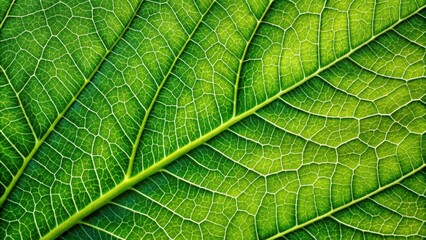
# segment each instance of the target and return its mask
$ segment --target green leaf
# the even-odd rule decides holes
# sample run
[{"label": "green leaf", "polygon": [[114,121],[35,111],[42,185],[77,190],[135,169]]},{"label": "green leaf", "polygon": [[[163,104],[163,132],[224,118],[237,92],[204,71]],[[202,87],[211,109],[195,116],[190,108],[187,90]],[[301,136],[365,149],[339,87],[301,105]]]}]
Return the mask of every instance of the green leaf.
[{"label": "green leaf", "polygon": [[286,239],[426,239],[426,172],[425,167],[426,97],[426,0],[274,1],[214,1],[210,0],[156,1],[0,1],[0,239],[84,239],[197,238],[261,239],[282,237]]}]

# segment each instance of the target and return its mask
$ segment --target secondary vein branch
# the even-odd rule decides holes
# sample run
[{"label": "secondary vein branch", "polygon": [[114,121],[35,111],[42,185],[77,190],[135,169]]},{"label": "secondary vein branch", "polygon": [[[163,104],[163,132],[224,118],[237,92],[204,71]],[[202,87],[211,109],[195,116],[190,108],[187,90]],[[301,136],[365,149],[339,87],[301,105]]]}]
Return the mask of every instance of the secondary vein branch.
[{"label": "secondary vein branch", "polygon": [[139,9],[142,4],[143,0],[141,0],[136,8],[134,13],[121,33],[109,49],[105,53],[101,60],[80,88],[72,98],[65,108],[58,115],[42,137],[37,141],[34,147],[27,157],[25,158],[21,167],[11,181],[7,187],[5,192],[0,199],[0,208],[4,204],[10,192],[14,187],[28,164],[40,147],[45,140],[55,128],[56,126],[66,113],[71,107],[86,87],[89,84],[105,61],[105,60],[114,48],[123,37],[129,28]]},{"label": "secondary vein branch", "polygon": [[172,72],[173,69],[182,54],[193,37],[193,36],[207,14],[216,1],[214,0],[206,10],[188,37],[187,41],[184,44],[172,63],[167,73],[163,79],[156,92],[145,114],[139,129],[135,142],[134,142],[132,150],[126,175],[127,179],[131,176],[133,165],[140,142],[141,138],[147,122],[148,118],[157,99],[162,88]]},{"label": "secondary vein branch", "polygon": [[253,40],[259,28],[259,27],[271,6],[274,1],[275,0],[271,0],[262,15],[257,21],[257,23],[248,41],[247,42],[245,47],[241,58],[239,63],[238,68],[234,89],[233,116],[236,116],[237,112],[237,97],[239,85],[239,81],[241,77],[242,66],[249,47]]},{"label": "secondary vein branch", "polygon": [[0,29],[2,28],[5,22],[8,17],[13,6],[15,2],[15,0],[12,0],[12,1],[9,6],[7,12],[6,10],[5,16],[4,16],[2,21],[0,23]]},{"label": "secondary vein branch", "polygon": [[[403,21],[416,14],[424,8],[423,7],[402,19],[401,19],[379,33],[373,36],[365,42],[361,44],[344,55],[336,59],[332,62],[303,79],[297,83],[279,92],[275,95],[247,111],[233,117],[213,130],[186,145],[160,160],[150,167],[132,177],[125,177],[122,182],[88,205],[54,228],[46,235],[41,239],[54,239],[67,230],[79,222],[84,218],[110,202],[116,197],[136,184],[158,172],[170,163],[216,136],[222,132],[228,129],[233,125],[245,118],[253,114],[260,109],[279,98],[284,94],[292,90],[307,81],[317,76],[321,73],[342,60],[347,58],[353,53],[373,41],[382,34],[392,29]],[[423,165],[419,168],[415,169],[410,173],[402,177],[398,180],[367,195],[371,196],[394,184],[398,183],[409,176],[423,169],[426,165]],[[355,200],[356,201],[360,201],[363,199]]]},{"label": "secondary vein branch", "polygon": [[386,189],[387,189],[398,184],[409,177],[412,176],[418,172],[422,171],[425,168],[426,164],[424,164],[409,173],[394,181],[384,186],[379,188],[372,192],[360,198],[354,200],[337,208],[333,209],[330,211],[324,214],[310,220],[306,222],[293,227],[288,229],[269,238],[268,239],[270,240],[278,238],[287,234],[291,232],[293,232],[306,226],[313,223],[328,217],[330,217],[334,214],[351,206],[355,205],[355,204],[372,197]]}]

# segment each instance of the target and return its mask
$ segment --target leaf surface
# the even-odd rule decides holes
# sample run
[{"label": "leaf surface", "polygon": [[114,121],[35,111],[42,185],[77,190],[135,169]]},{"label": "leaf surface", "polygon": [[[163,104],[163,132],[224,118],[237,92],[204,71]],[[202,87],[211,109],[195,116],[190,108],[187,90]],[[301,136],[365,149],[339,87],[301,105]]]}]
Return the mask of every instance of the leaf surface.
[{"label": "leaf surface", "polygon": [[366,239],[401,238],[420,239],[426,237],[426,178],[424,154],[426,125],[425,88],[426,22],[425,1],[378,1],[366,0],[344,1],[117,1],[18,1],[0,1],[0,237],[7,239],[62,238],[67,239],[212,238],[248,239],[283,238],[287,239],[360,238]]}]

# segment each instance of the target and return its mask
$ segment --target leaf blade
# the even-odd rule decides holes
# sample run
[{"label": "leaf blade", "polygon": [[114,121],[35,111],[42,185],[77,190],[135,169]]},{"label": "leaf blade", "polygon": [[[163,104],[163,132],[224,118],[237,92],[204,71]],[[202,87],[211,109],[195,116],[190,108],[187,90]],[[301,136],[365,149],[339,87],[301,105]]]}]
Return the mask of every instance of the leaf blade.
[{"label": "leaf blade", "polygon": [[[64,224],[59,224],[50,234],[53,234],[46,237],[56,236],[75,224],[75,223],[80,222],[83,218],[91,213],[96,209],[101,207],[108,203],[116,197],[124,193],[129,188],[131,192],[136,190],[132,186],[140,185],[138,183],[145,179],[150,183],[155,184],[155,181],[150,179],[158,179],[158,174],[154,176],[153,173],[160,172],[160,176],[165,176],[165,179],[169,179],[167,176],[172,174],[168,171],[163,169],[170,163],[181,157],[187,158],[187,154],[192,150],[196,148],[205,144],[209,147],[217,152],[223,152],[223,155],[233,161],[237,164],[241,164],[241,166],[255,170],[255,173],[261,176],[265,176],[271,173],[271,168],[274,163],[272,162],[270,166],[267,158],[259,158],[263,160],[259,163],[253,163],[249,161],[247,162],[243,159],[238,159],[237,156],[229,155],[225,150],[227,149],[220,149],[220,145],[217,145],[217,138],[214,137],[225,131],[227,135],[223,136],[229,136],[228,132],[229,133],[243,138],[247,138],[246,140],[250,140],[246,136],[250,132],[245,129],[244,124],[247,124],[249,126],[262,126],[263,123],[259,125],[252,125],[256,124],[256,118],[261,116],[256,112],[268,105],[281,99],[281,95],[290,91],[302,85],[302,82],[299,82],[295,85],[293,85],[288,88],[283,90],[259,105],[255,105],[255,107],[233,118],[231,116],[230,120],[226,121],[215,128],[213,127],[211,131],[206,134],[202,134],[201,137],[194,140],[189,139],[188,143],[182,146],[177,146],[176,150],[172,151],[171,154],[164,154],[165,156],[163,159],[158,161],[153,164],[138,171],[139,173],[132,177],[121,181],[120,176],[115,180],[119,182],[114,182],[113,187],[108,190],[104,190],[104,188],[100,188],[99,193],[100,198],[98,198],[93,202],[93,195],[88,195],[89,200],[90,204],[87,206],[82,205],[82,208],[76,208],[76,214],[74,215],[67,213],[71,215],[72,221],[69,221],[65,219]],[[255,210],[246,205],[245,201],[249,201],[249,198],[245,197],[241,197],[241,199],[246,199],[243,201],[237,199],[237,204],[238,208],[245,209],[246,213],[239,211],[233,216],[232,221],[239,222],[246,222],[248,225],[240,225],[239,227],[231,224],[229,227],[229,230],[225,230],[226,234],[238,234],[238,227],[245,228],[247,232],[242,231],[241,234],[250,234],[246,237],[257,235],[259,236],[258,230],[256,227],[253,231],[253,225],[257,226],[256,225],[256,220],[253,216]],[[260,177],[256,178],[256,176],[252,182],[256,189],[261,189],[266,187],[265,182]],[[323,71],[319,70],[307,77],[303,79],[303,82],[318,76],[323,77]],[[338,63],[342,58],[346,58],[350,56],[352,52],[351,52],[344,55],[324,67],[328,68],[335,65],[334,63]],[[256,142],[261,140],[256,140],[260,135],[263,142],[264,141],[263,132],[261,134],[259,131],[258,136],[253,135],[252,142]],[[339,146],[338,142],[343,140],[340,139],[333,145],[333,140],[327,140],[326,145]],[[186,213],[182,210],[178,210],[183,213],[176,214],[183,218],[187,218],[191,219],[193,217],[183,217],[189,213]],[[402,123],[407,120],[404,120],[406,113],[402,113],[404,114],[399,114],[400,116],[398,121]],[[95,224],[88,223],[84,226],[88,227],[89,225],[92,227],[99,228],[98,230],[103,229]],[[144,189],[138,189],[139,193],[142,193],[143,197],[148,197]],[[100,185],[100,177],[98,177],[103,175],[96,175],[96,176],[98,183],[97,185],[96,182],[93,186]],[[153,198],[149,198],[150,200],[156,202],[160,205],[162,205],[160,201]],[[192,182],[183,178],[179,180],[189,184]],[[164,230],[165,236],[171,237],[167,231],[173,231],[171,230]],[[208,231],[204,228],[200,227],[199,234],[200,234],[204,231]],[[238,235],[224,235],[222,236],[235,237],[243,237]],[[168,211],[174,212],[177,211],[170,207],[167,207]],[[250,191],[254,191],[252,186],[252,188],[246,188],[248,195]],[[411,107],[414,109],[421,109],[421,103],[419,106]],[[259,206],[260,203],[256,201],[252,206]],[[364,44],[369,45],[367,44],[376,40],[372,39]],[[356,50],[352,51],[357,52],[355,51],[361,48],[365,45],[360,45]],[[113,233],[112,236],[120,236],[122,234],[117,234]],[[111,204],[119,206],[114,200]],[[92,152],[98,150],[92,146]],[[276,150],[272,150],[270,153],[274,155]],[[131,156],[136,156],[133,149]],[[308,216],[303,217],[305,220],[311,218]],[[142,136],[141,130],[139,130],[138,135]],[[95,169],[97,168],[94,160],[93,165]],[[404,170],[405,174],[410,169],[408,168]],[[280,136],[272,133],[271,132],[272,136]],[[222,136],[221,134],[222,138],[225,142],[226,138]],[[264,232],[259,235],[264,237]],[[270,127],[264,127],[265,131]],[[389,29],[391,29],[395,26],[390,26]],[[420,170],[425,166],[421,165]],[[97,144],[97,146],[102,146],[102,144]],[[254,114],[256,114],[256,117],[251,116]],[[386,107],[384,112],[388,111]],[[378,179],[380,185],[381,179]],[[325,81],[325,77],[321,80]],[[409,126],[408,122],[405,126]],[[255,150],[258,148],[254,147],[253,149]],[[314,169],[314,165],[310,168]],[[173,175],[175,179],[177,175]],[[105,234],[109,231],[105,230]],[[134,234],[138,234],[137,230]],[[239,149],[238,146],[234,149]],[[255,157],[256,152],[253,152]],[[406,153],[401,153],[402,156]],[[121,171],[124,171],[123,166]],[[303,85],[305,90],[307,88]],[[366,140],[369,142],[373,140]],[[73,204],[77,206],[76,202]],[[418,9],[419,12],[422,9]],[[421,131],[417,133],[421,134]],[[310,139],[315,137],[309,137]],[[413,141],[417,141],[415,138]],[[237,141],[233,141],[234,144]],[[124,157],[127,154],[123,154]],[[89,205],[93,203],[97,204]],[[197,218],[194,214],[194,218]],[[171,64],[173,67],[174,63]],[[99,172],[95,171],[96,174]],[[344,132],[342,131],[340,135]],[[396,26],[397,24],[393,24]],[[399,108],[395,108],[398,110]],[[331,134],[328,136],[332,136]],[[212,141],[208,140],[212,139]],[[168,167],[165,169],[169,169]],[[188,189],[192,189],[191,187]],[[363,192],[360,196],[362,196]],[[322,208],[316,209],[318,210]],[[237,124],[234,126],[232,125]],[[370,143],[366,144],[369,145]],[[52,148],[55,149],[56,147]]]}]

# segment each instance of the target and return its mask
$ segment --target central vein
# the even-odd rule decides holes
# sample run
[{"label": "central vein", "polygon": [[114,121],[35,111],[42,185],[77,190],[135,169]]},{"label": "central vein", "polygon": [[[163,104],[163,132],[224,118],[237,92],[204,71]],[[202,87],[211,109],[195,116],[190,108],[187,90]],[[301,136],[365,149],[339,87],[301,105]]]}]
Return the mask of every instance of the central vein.
[{"label": "central vein", "polygon": [[[84,218],[110,202],[122,193],[128,190],[136,184],[165,168],[169,164],[185,154],[206,142],[229,128],[243,119],[253,114],[260,109],[274,101],[286,93],[301,85],[307,81],[317,76],[321,73],[342,60],[349,57],[352,54],[376,39],[380,35],[392,29],[405,20],[416,14],[424,8],[422,8],[398,21],[381,32],[372,37],[368,40],[327,65],[319,69],[295,84],[287,88],[280,91],[272,97],[247,111],[234,116],[213,130],[204,135],[172,153],[136,175],[131,176],[133,162],[136,155],[136,150],[149,114],[155,101],[153,100],[144,118],[131,154],[128,171],[123,181],[94,201],[68,218],[68,219],[57,226],[41,239],[54,239],[75,225],[81,222]],[[171,68],[158,89],[154,98],[156,98],[162,86],[173,68],[173,64]],[[249,44],[260,24],[261,19],[253,32],[251,37],[247,44]],[[409,176],[407,175],[385,187],[389,187]],[[382,188],[366,196],[367,197],[384,189]],[[272,0],[262,16],[264,16],[272,2]],[[185,44],[178,56],[181,54],[189,40]],[[191,36],[195,33],[196,27],[190,35]],[[365,199],[361,197],[357,202]],[[420,171],[417,169],[412,172]],[[424,168],[422,165],[420,170]],[[239,66],[239,71],[242,69]],[[174,63],[176,62],[178,57],[177,57]],[[209,11],[207,10],[205,14]]]}]

